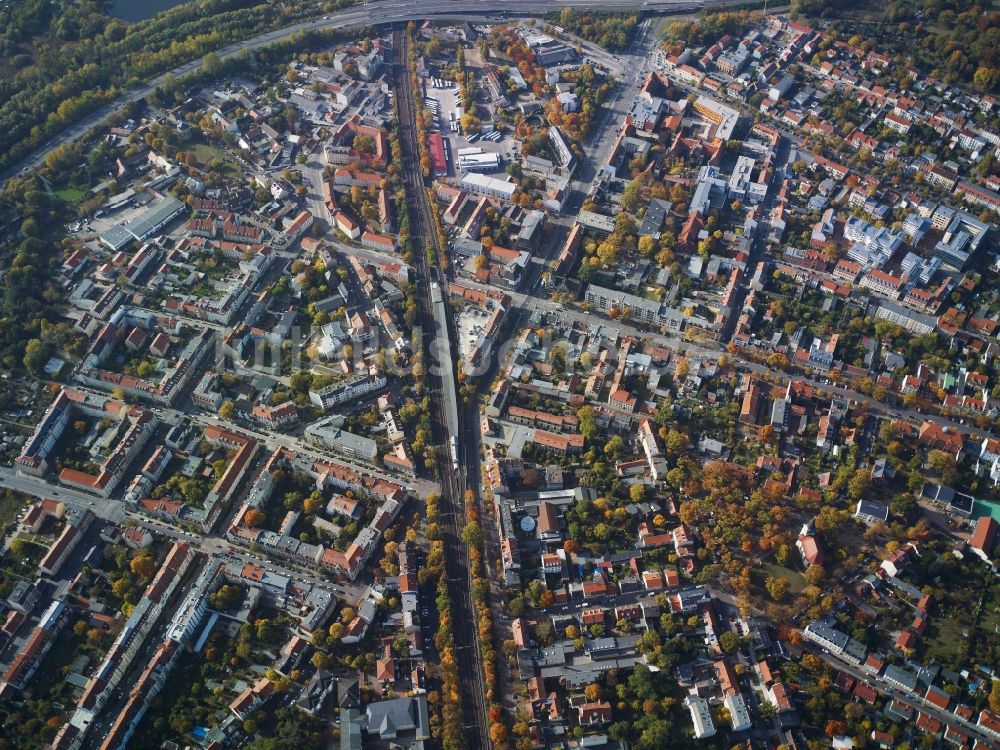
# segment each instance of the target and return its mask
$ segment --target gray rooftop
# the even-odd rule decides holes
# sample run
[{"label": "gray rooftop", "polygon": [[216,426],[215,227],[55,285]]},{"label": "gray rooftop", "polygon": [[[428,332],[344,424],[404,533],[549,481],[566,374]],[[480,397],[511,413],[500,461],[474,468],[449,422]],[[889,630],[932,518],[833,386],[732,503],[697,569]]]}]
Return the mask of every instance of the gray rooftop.
[{"label": "gray rooftop", "polygon": [[886,680],[902,686],[907,690],[911,692],[916,689],[917,684],[917,680],[916,676],[909,672],[894,665],[888,665],[883,676]]},{"label": "gray rooftop", "polygon": [[639,229],[640,236],[649,236],[658,237],[659,233],[667,214],[670,210],[672,206],[670,202],[659,199],[652,199],[644,215],[642,223]]},{"label": "gray rooftop", "polygon": [[397,739],[399,734],[412,735],[415,740],[428,739],[430,735],[426,698],[421,695],[412,697],[393,699],[369,704],[366,710],[366,726],[369,734],[377,734],[383,739]]}]

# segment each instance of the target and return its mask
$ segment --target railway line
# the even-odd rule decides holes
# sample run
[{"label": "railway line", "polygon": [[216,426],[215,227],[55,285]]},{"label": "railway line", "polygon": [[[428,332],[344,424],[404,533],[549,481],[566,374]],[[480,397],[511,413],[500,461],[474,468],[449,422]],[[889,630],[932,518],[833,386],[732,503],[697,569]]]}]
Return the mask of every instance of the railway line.
[{"label": "railway line", "polygon": [[432,410],[434,444],[442,447],[437,452],[437,464],[441,480],[440,514],[443,530],[446,572],[452,607],[452,619],[465,741],[463,746],[469,750],[487,750],[491,747],[477,630],[472,595],[468,553],[461,536],[465,518],[463,494],[466,486],[466,461],[479,461],[479,455],[467,456],[458,429],[457,385],[449,341],[447,304],[439,285],[445,282],[427,260],[427,248],[438,250],[430,204],[420,163],[412,82],[407,70],[407,37],[398,26],[393,32],[393,74],[397,98],[403,178],[410,207],[410,232],[418,289],[418,318],[423,331],[425,355],[429,358],[437,354],[442,361],[426,361]]}]

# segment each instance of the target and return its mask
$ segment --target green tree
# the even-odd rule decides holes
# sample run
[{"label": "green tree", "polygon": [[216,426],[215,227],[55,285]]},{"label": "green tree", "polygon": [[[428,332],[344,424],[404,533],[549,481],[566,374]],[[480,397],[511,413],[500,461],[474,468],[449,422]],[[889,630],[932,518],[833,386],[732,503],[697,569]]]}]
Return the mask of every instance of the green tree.
[{"label": "green tree", "polygon": [[577,413],[578,423],[581,434],[588,440],[594,440],[598,435],[598,428],[596,422],[596,416],[593,408],[586,406],[579,409]]},{"label": "green tree", "polygon": [[621,435],[615,435],[609,440],[605,446],[605,450],[606,454],[617,459],[623,455],[626,449],[626,445],[624,440]]},{"label": "green tree", "polygon": [[956,467],[956,461],[954,456],[939,449],[934,449],[929,452],[927,457],[928,463],[933,470],[940,475],[943,475],[954,471]]},{"label": "green tree", "polygon": [[239,587],[227,583],[222,585],[217,591],[208,597],[210,606],[215,610],[223,612],[229,611],[237,605],[242,597],[242,592]]},{"label": "green tree", "polygon": [[768,576],[765,581],[765,588],[773,600],[777,601],[781,601],[787,593],[789,588],[789,583],[787,579],[783,577]]},{"label": "green tree", "polygon": [[990,91],[994,89],[1000,81],[1000,69],[994,67],[980,66],[976,71],[973,77],[974,84],[983,91]]},{"label": "green tree", "polygon": [[274,623],[270,620],[265,618],[262,618],[256,621],[256,635],[259,640],[264,641],[269,641],[274,637],[276,630]]},{"label": "green tree", "polygon": [[597,256],[599,261],[606,267],[616,265],[621,245],[617,238],[611,235],[600,244],[597,249]]},{"label": "green tree", "polygon": [[992,683],[991,690],[988,699],[990,708],[995,714],[1000,714],[1000,681],[994,680]]},{"label": "green tree", "polygon": [[102,645],[104,638],[104,631],[96,627],[88,630],[86,638],[88,645],[92,648],[98,648]]},{"label": "green tree", "polygon": [[808,584],[814,586],[818,586],[825,578],[825,571],[820,565],[810,565],[805,574],[805,578]]},{"label": "green tree", "polygon": [[352,143],[353,149],[361,153],[368,154],[374,153],[375,149],[375,143],[373,138],[365,134],[359,133],[355,135]]},{"label": "green tree", "polygon": [[483,530],[478,522],[473,521],[468,523],[462,531],[461,535],[464,542],[471,548],[480,548],[483,541]]},{"label": "green tree", "polygon": [[727,630],[719,636],[718,643],[721,650],[727,654],[734,652],[740,643],[738,637],[732,630]]},{"label": "green tree", "polygon": [[870,482],[870,474],[868,470],[864,469],[858,469],[853,475],[848,483],[848,496],[854,500],[860,500],[868,489]]},{"label": "green tree", "polygon": [[689,441],[687,435],[671,427],[667,434],[665,442],[666,448],[668,455],[675,457],[681,455],[687,448]]},{"label": "green tree", "polygon": [[202,58],[202,69],[206,76],[213,78],[219,76],[222,70],[222,63],[218,55],[213,52],[209,52]]},{"label": "green tree", "polygon": [[306,370],[299,370],[292,374],[289,379],[289,383],[292,390],[303,395],[308,392],[312,381],[312,374]]},{"label": "green tree", "polygon": [[630,213],[635,212],[638,207],[641,196],[639,183],[632,179],[626,186],[622,194],[620,203],[622,210]]},{"label": "green tree", "polygon": [[49,347],[38,338],[33,338],[28,341],[25,347],[23,358],[23,364],[30,374],[36,377],[41,377],[44,373],[44,367],[49,357]]}]

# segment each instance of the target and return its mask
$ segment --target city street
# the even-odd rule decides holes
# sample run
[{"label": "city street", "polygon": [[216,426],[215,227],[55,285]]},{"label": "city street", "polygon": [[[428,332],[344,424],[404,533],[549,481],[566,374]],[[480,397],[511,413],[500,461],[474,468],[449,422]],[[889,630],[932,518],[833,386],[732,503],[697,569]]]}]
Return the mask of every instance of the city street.
[{"label": "city street", "polygon": [[[614,319],[529,293],[508,291],[516,307],[526,311],[541,309],[554,315],[553,323],[564,325],[573,324],[586,327],[595,326],[616,329],[623,335],[649,341],[672,351],[677,355],[716,360],[728,352],[721,343],[713,341],[694,342],[646,329],[620,319]],[[929,421],[941,425],[975,439],[981,439],[985,432],[971,425],[964,425],[938,415],[925,413],[918,409],[881,403],[858,391],[835,384],[827,379],[803,374],[779,373],[769,366],[746,359],[741,359],[740,366],[746,371],[761,376],[778,377],[784,382],[791,380],[801,381],[814,387],[819,395],[838,396],[857,403],[865,402],[870,413],[917,422]],[[468,286],[484,290],[484,286],[466,280]]]},{"label": "city street", "polygon": [[884,695],[890,696],[903,703],[936,719],[946,726],[951,726],[969,733],[989,746],[995,747],[997,742],[996,738],[987,733],[975,724],[960,717],[950,711],[944,710],[913,695],[905,692],[889,684],[882,677],[869,674],[856,667],[841,660],[826,650],[804,641],[802,647],[825,661],[833,668],[850,675],[856,679],[869,685]]},{"label": "city street", "polygon": [[[227,550],[234,545],[222,536],[214,534],[194,533],[128,509],[119,499],[95,497],[71,488],[51,484],[43,479],[19,475],[11,469],[0,467],[0,485],[36,498],[53,498],[90,511],[103,520],[116,524],[128,522],[145,527],[155,534],[186,542],[208,555],[228,555]],[[235,547],[231,556],[250,564],[268,567],[295,580],[304,580],[335,591],[352,604],[364,599],[368,592],[368,587],[349,583],[335,583],[304,567],[292,565],[284,561],[265,559],[258,555],[252,555]]]},{"label": "city street", "polygon": [[113,499],[96,497],[75,489],[50,483],[41,478],[20,474],[12,468],[0,467],[0,485],[24,494],[41,499],[46,498],[58,499],[69,505],[73,505],[89,510],[100,518],[113,523],[119,523],[123,516],[121,501]]},{"label": "city street", "polygon": [[[327,227],[332,227],[332,215],[323,198],[323,153],[321,148],[307,157],[306,163],[299,166],[303,179],[308,191],[306,197],[309,210],[317,221],[321,222]],[[328,234],[333,234],[335,230],[331,229]]]},{"label": "city street", "polygon": [[200,424],[235,430],[249,435],[262,443],[271,452],[279,446],[300,453],[324,460],[337,462],[363,473],[397,484],[404,485],[419,497],[425,497],[428,493],[438,491],[439,483],[426,478],[405,478],[388,474],[373,467],[358,465],[335,454],[325,453],[314,446],[299,438],[281,433],[265,433],[249,427],[235,426],[229,422],[207,414],[194,413],[187,416]]}]

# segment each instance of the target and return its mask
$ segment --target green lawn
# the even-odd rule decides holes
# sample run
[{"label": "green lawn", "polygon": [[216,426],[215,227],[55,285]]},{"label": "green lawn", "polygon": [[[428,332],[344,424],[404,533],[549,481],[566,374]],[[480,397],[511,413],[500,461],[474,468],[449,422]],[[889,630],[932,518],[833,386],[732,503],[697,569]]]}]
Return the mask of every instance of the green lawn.
[{"label": "green lawn", "polygon": [[972,629],[968,619],[968,613],[963,617],[933,615],[930,619],[928,627],[923,636],[923,642],[926,657],[934,659],[943,664],[957,668],[963,665],[968,650],[969,636]]},{"label": "green lawn", "polygon": [[47,551],[46,547],[30,540],[23,536],[18,536],[12,543],[7,555],[16,563],[27,564],[37,564]]},{"label": "green lawn", "polygon": [[60,198],[63,202],[70,203],[76,203],[82,200],[90,192],[85,188],[71,185],[66,186],[54,191],[56,196]]},{"label": "green lawn", "polygon": [[[953,669],[968,668],[981,664],[994,668],[1000,661],[1000,584],[996,582],[988,569],[976,560],[959,565],[930,567],[935,571],[944,573],[933,580],[934,601],[927,628],[920,640],[920,657],[924,662],[932,658]],[[903,619],[912,617],[912,611],[907,611]]]},{"label": "green lawn", "polygon": [[[994,667],[1000,654],[1000,584],[994,584],[988,588],[979,617],[977,626],[969,641],[970,660],[973,664],[978,663],[984,664]],[[964,620],[968,619],[967,614]]]},{"label": "green lawn", "polygon": [[70,665],[77,656],[79,643],[77,638],[70,632],[69,637],[63,636],[55,640],[32,679],[34,690],[38,696],[47,695],[51,688],[56,688],[54,692],[58,694],[66,684],[62,670]]},{"label": "green lawn", "polygon": [[4,529],[18,518],[22,507],[29,499],[25,496],[9,490],[5,490],[0,496],[0,528]]},{"label": "green lawn", "polygon": [[764,582],[767,577],[781,577],[786,578],[789,582],[789,594],[796,595],[802,592],[807,584],[802,573],[794,569],[781,566],[774,562],[770,562],[759,565],[752,570],[752,576],[754,583],[759,585],[763,588]]},{"label": "green lawn", "polygon": [[198,168],[206,172],[211,169],[211,163],[217,159],[222,163],[221,171],[228,174],[235,176],[239,171],[236,164],[232,160],[223,150],[214,146],[204,143],[194,143],[189,146],[188,150],[193,152],[198,162]]}]

